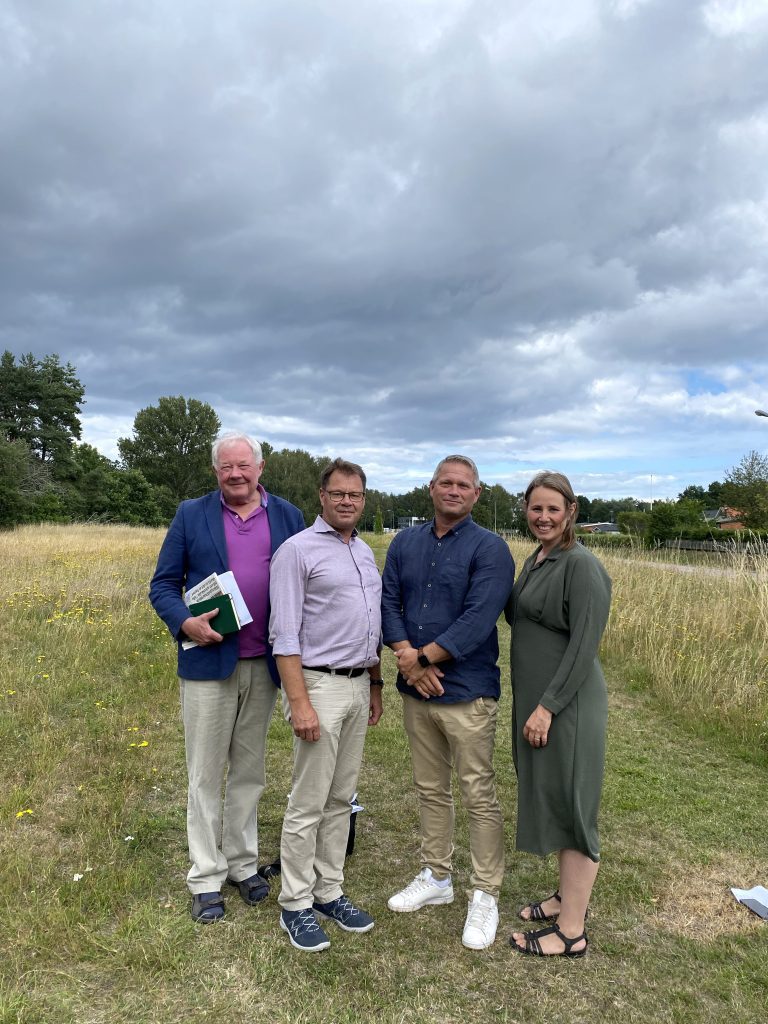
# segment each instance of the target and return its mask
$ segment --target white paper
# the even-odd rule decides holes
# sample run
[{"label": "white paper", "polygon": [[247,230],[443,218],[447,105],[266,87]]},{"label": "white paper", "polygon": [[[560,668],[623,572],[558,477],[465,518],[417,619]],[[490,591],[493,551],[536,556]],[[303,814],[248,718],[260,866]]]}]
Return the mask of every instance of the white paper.
[{"label": "white paper", "polygon": [[246,625],[254,620],[248,609],[232,571],[228,571],[218,575],[218,580],[223,592],[228,593],[232,596],[233,600],[241,625]]},{"label": "white paper", "polygon": [[764,886],[758,885],[749,890],[745,890],[731,887],[731,891],[737,901],[741,902],[745,899],[752,899],[756,900],[764,905],[768,908],[768,890]]},{"label": "white paper", "polygon": [[219,576],[214,572],[187,591],[184,596],[184,600],[188,607],[192,603],[196,603],[221,594],[225,592],[221,585]]},{"label": "white paper", "polygon": [[[253,618],[248,609],[232,571],[228,571],[222,574],[212,573],[207,577],[185,593],[184,599],[187,606],[224,593],[231,594],[241,627],[253,621]],[[186,651],[198,646],[197,642],[191,639],[184,639],[181,647]],[[215,628],[215,619],[212,627]]]}]

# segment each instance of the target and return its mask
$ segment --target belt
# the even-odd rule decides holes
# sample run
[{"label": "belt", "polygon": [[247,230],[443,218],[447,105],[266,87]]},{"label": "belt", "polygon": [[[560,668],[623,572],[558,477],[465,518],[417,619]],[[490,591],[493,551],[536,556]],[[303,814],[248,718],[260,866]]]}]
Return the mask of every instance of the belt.
[{"label": "belt", "polygon": [[301,666],[306,670],[319,672],[334,675],[344,676],[350,678],[354,678],[358,677],[368,670],[364,667],[341,667],[333,668],[329,666]]}]

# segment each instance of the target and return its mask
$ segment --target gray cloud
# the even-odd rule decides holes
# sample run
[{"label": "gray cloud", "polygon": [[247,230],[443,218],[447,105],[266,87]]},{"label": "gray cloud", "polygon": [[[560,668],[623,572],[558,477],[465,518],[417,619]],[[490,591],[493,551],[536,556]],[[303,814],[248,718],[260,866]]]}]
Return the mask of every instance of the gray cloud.
[{"label": "gray cloud", "polygon": [[[675,489],[717,478],[762,438],[751,410],[767,402],[768,362],[765,350],[768,212],[764,169],[768,155],[768,25],[757,4],[724,0],[577,0],[572,5],[469,0],[309,3],[173,0],[163,4],[16,0],[0,11],[0,134],[4,156],[0,174],[0,346],[16,352],[57,352],[75,365],[86,388],[85,435],[110,455],[138,409],[172,393],[210,401],[228,425],[246,426],[273,444],[366,455],[374,485],[400,487],[427,476],[440,453],[463,445],[476,455],[487,479],[514,482],[542,464],[554,464],[606,493],[624,493],[655,469]],[[711,428],[704,452],[699,444],[703,422]]]}]

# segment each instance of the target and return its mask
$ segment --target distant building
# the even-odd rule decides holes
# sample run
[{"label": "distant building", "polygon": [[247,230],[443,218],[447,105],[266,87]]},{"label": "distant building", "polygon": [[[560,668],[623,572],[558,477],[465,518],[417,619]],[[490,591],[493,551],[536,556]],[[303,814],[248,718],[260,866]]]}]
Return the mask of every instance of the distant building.
[{"label": "distant building", "polygon": [[606,522],[604,523],[576,523],[576,529],[587,533],[620,533],[621,531],[618,525],[613,523]]},{"label": "distant building", "polygon": [[733,509],[726,505],[718,509],[709,509],[703,514],[703,518],[709,526],[716,526],[720,529],[743,529],[744,525],[743,514],[737,509]]},{"label": "distant building", "polygon": [[426,523],[428,519],[421,517],[398,517],[397,522],[397,528],[402,529]]}]

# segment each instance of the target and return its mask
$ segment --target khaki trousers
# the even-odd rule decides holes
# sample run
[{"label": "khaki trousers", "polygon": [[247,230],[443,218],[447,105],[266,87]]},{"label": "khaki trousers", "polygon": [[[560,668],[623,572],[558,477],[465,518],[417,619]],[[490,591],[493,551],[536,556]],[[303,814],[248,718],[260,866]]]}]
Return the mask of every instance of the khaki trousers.
[{"label": "khaki trousers", "polygon": [[[283,824],[281,844],[281,890],[278,903],[287,910],[307,909],[315,902],[327,903],[343,894],[343,871],[350,821],[351,799],[356,790],[370,710],[370,688],[368,672],[353,679],[305,670],[304,676],[310,701],[319,718],[320,738],[316,743],[293,737],[294,759],[292,788]],[[288,701],[283,692],[284,713],[289,718]]]},{"label": "khaki trousers", "polygon": [[452,767],[455,769],[462,801],[468,816],[472,867],[471,890],[478,889],[498,898],[504,871],[504,843],[503,820],[495,789],[493,762],[497,712],[497,701],[491,698],[479,698],[473,701],[449,704],[424,701],[403,695],[405,729],[409,739],[414,779],[419,805],[421,832],[421,866],[430,868],[436,879],[448,878],[452,869],[453,839],[455,811],[451,785]]},{"label": "khaki trousers", "polygon": [[240,881],[256,873],[258,864],[257,808],[265,783],[265,750],[267,734],[278,691],[270,676],[265,658],[240,659],[231,677],[223,680],[181,680],[180,690],[188,775],[187,833],[191,866],[186,882],[192,893],[218,892],[228,876]]}]

